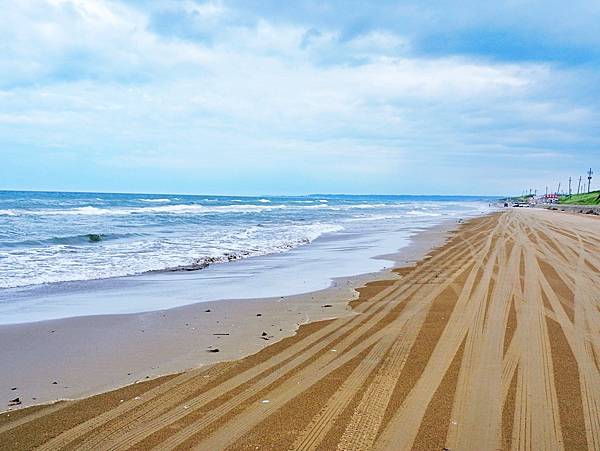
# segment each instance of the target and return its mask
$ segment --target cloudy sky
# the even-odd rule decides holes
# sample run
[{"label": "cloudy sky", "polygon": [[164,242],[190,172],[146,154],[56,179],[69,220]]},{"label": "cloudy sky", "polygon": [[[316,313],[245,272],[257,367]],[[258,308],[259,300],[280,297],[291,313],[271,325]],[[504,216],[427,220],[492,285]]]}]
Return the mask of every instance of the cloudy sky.
[{"label": "cloudy sky", "polygon": [[519,193],[525,188],[540,188],[581,175],[600,160],[600,2],[594,0],[482,2],[478,1],[278,1],[274,0],[200,1],[0,0],[0,189],[72,190],[134,192],[227,194],[368,193],[483,194]]}]

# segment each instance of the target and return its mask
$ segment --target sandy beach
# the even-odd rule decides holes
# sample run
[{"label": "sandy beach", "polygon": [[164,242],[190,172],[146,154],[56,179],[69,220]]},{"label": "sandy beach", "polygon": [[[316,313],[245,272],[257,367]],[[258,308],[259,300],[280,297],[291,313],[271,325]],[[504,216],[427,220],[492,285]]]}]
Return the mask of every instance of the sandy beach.
[{"label": "sandy beach", "polygon": [[[130,362],[131,371],[125,371],[127,357],[116,366],[124,384],[123,371],[139,383],[83,399],[16,410],[0,415],[0,449],[293,449],[354,450],[377,449],[461,450],[512,449],[600,449],[600,221],[596,217],[532,209],[513,209],[468,221],[451,233],[448,241],[415,264],[393,270],[396,276],[369,282],[348,307],[346,290],[328,300],[329,293],[279,302],[272,300],[232,303],[242,316],[229,318],[232,336],[201,336],[192,327],[219,334],[222,330],[204,318],[219,309],[220,304],[193,306],[167,311],[179,327],[172,337],[185,349],[178,355],[175,345],[160,348],[166,337],[154,332],[156,341],[109,333],[112,327],[142,336],[143,315],[112,318],[113,327],[88,317],[89,324],[79,322],[82,337],[92,328],[91,321],[104,326],[110,348],[125,339],[124,355],[144,354],[140,362]],[[40,323],[28,331],[41,342],[52,340],[59,330]],[[185,362],[196,362],[198,368],[153,379]],[[68,356],[82,352],[79,345],[57,337]],[[15,347],[20,342],[16,327],[0,329]],[[152,330],[159,320],[164,312],[155,312],[145,319]],[[64,376],[83,371],[83,365],[70,365]],[[151,362],[160,369],[151,375],[143,372]],[[172,366],[165,357],[172,353],[180,361]],[[99,381],[91,391],[101,391],[104,382]],[[223,353],[210,353],[208,346],[218,347]],[[67,320],[58,325],[76,330]],[[54,376],[49,373],[45,379],[52,385]],[[101,327],[91,341],[100,339]]]},{"label": "sandy beach", "polygon": [[[269,298],[219,300],[192,304],[175,308],[131,314],[95,315],[0,326],[0,361],[5,362],[0,375],[0,387],[5,399],[0,411],[30,406],[65,399],[79,399],[141,381],[219,362],[240,359],[284,338],[293,336],[301,324],[355,314],[347,303],[358,296],[356,289],[369,282],[397,279],[398,275],[390,269],[378,272],[334,279],[328,288],[316,291]],[[434,247],[440,245],[458,224],[454,219],[415,235],[410,245],[380,258],[399,266],[415,263]],[[299,275],[295,281],[289,281],[288,285],[303,285],[303,281],[311,276],[311,272]],[[22,401],[19,406],[8,407],[8,401],[17,397]],[[243,262],[234,262],[243,268],[249,266]]]}]

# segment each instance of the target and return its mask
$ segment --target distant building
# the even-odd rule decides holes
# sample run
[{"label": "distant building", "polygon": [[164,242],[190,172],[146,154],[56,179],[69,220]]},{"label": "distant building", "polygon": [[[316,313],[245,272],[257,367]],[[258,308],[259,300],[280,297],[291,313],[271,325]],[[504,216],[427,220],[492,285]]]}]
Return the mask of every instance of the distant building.
[{"label": "distant building", "polygon": [[559,195],[557,194],[547,194],[543,196],[543,203],[558,203],[559,197]]}]

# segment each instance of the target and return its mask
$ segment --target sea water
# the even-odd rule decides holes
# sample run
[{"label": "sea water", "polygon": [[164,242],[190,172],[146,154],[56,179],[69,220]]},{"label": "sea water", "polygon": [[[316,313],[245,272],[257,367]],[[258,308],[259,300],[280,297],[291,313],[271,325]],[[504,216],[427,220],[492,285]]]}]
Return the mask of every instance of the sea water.
[{"label": "sea water", "polygon": [[0,191],[0,324],[33,321],[83,315],[137,312],[167,308],[207,300],[287,295],[326,287],[332,278],[380,270],[389,262],[372,258],[380,254],[393,252],[406,245],[413,234],[446,220],[457,220],[490,211],[491,198],[458,196],[376,196],[322,195],[275,197],[35,192]]}]

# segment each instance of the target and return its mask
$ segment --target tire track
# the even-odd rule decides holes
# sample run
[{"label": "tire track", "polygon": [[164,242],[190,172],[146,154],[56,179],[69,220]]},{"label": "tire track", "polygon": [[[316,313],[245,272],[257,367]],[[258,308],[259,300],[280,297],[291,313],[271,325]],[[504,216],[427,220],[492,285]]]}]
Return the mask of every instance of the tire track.
[{"label": "tire track", "polygon": [[[428,288],[432,291],[425,299],[416,300],[411,296],[403,301],[410,303],[402,311],[399,318],[394,319],[387,327],[377,331],[373,331],[374,335],[357,344],[356,339],[343,345],[337,344],[335,356],[327,358],[332,361],[321,369],[317,366],[304,369],[302,374],[278,387],[275,392],[265,393],[263,397],[268,397],[271,401],[275,398],[284,399],[287,403],[291,398],[290,394],[297,395],[314,384],[325,374],[334,370],[374,340],[386,335],[389,329],[400,330],[405,323],[416,315],[426,310],[437,294],[446,288],[449,281],[442,285],[434,285]],[[246,432],[257,423],[257,417],[253,415],[252,411],[248,411],[239,419],[233,421],[237,426],[228,427],[218,432],[216,436],[206,440],[202,445],[204,449],[218,449],[231,441],[236,437]],[[201,430],[200,423],[196,423],[192,426],[188,426],[185,430],[178,433],[167,444],[183,443]],[[264,413],[272,413],[277,406],[282,406],[282,401],[276,403],[272,402],[267,407],[260,410]],[[389,299],[389,303],[401,303],[401,299]],[[349,349],[351,353],[349,357],[344,355],[345,349]],[[203,423],[203,428],[207,425]]]},{"label": "tire track", "polygon": [[[519,449],[526,450],[576,448],[600,449],[600,256],[600,221],[585,217],[530,209],[515,209],[468,222],[453,233],[447,243],[413,267],[400,270],[401,277],[371,297],[353,304],[357,314],[301,329],[297,337],[285,340],[241,361],[222,364],[177,375],[115,406],[93,417],[78,412],[78,402],[49,407],[1,425],[0,443],[38,426],[40,434],[54,435],[41,449],[243,449],[283,449],[267,437],[272,424],[276,423],[286,448],[356,450],[444,446],[450,449]],[[56,420],[69,415],[82,415],[79,425],[71,418],[65,431],[57,429]],[[317,390],[324,390],[324,398],[311,403]]]},{"label": "tire track", "polygon": [[[239,403],[254,396],[269,385],[281,378],[296,366],[292,365],[274,375],[270,375],[262,381],[255,382],[245,393],[236,397],[234,401],[228,401],[226,406],[221,406],[204,415],[197,420],[185,426],[183,430],[178,432],[167,440],[165,446],[174,446],[189,439],[199,431],[228,413]],[[186,412],[170,413],[167,421],[162,420],[146,426],[144,431],[137,431],[134,436],[123,437],[121,441],[129,442],[133,441],[137,442],[174,422],[182,419],[190,414]],[[362,335],[375,323],[383,319],[392,309],[395,304],[403,300],[390,295],[384,307],[370,323],[364,324],[358,329],[354,329],[354,340]],[[408,298],[421,287],[415,286],[433,276],[433,272],[419,272],[415,275],[419,278],[404,291],[404,296]],[[326,342],[321,342],[311,348],[311,354],[307,353],[301,354],[298,358],[306,360],[318,350],[332,345]],[[201,405],[194,405],[187,403],[189,409],[199,409]],[[342,345],[336,344],[336,348],[344,348],[354,343]],[[336,359],[329,356],[325,354],[327,359]],[[260,409],[264,413],[269,409]],[[342,353],[338,352],[337,357]],[[232,438],[228,434],[228,439]],[[361,346],[365,346],[364,342]]]}]

